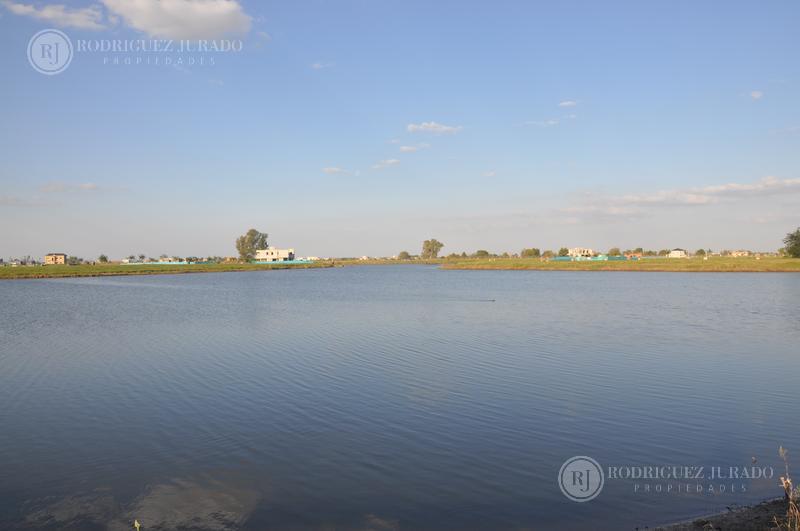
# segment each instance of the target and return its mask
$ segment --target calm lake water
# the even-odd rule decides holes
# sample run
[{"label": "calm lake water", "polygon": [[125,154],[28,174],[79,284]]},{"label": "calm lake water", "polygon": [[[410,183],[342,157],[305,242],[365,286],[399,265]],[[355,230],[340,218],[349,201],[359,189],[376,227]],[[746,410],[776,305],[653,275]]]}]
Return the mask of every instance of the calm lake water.
[{"label": "calm lake water", "polygon": [[[777,446],[788,446],[800,473],[800,274],[715,274],[443,271],[424,265],[262,272],[0,282],[0,528],[130,529],[134,517],[147,529],[184,527],[202,529],[624,529],[673,521],[779,495]],[[699,482],[716,491],[692,492],[644,492],[644,485],[670,482],[607,478],[601,494],[589,503],[575,503],[562,495],[557,479],[562,462],[575,455],[589,455],[604,467],[661,465],[700,466],[774,466],[774,479]],[[735,492],[718,493],[719,484],[733,485]]]}]

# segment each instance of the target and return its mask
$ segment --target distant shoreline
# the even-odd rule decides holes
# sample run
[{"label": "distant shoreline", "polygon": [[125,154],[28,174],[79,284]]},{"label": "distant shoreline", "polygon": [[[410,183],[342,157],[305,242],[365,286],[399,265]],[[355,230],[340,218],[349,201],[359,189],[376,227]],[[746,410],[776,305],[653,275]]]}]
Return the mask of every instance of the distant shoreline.
[{"label": "distant shoreline", "polygon": [[525,259],[513,258],[494,258],[455,260],[443,262],[442,268],[449,270],[521,270],[544,271],[617,271],[640,272],[734,272],[742,273],[751,272],[791,272],[800,273],[800,259],[768,257],[758,259],[750,257],[713,257],[706,260],[699,258],[646,258],[638,260],[606,261],[549,261],[532,258]]},{"label": "distant shoreline", "polygon": [[267,264],[246,263],[196,264],[93,264],[71,266],[65,265],[0,267],[0,280],[61,278],[207,273],[322,268],[374,265],[438,265],[443,270],[512,271],[587,271],[709,273],[800,273],[800,259],[770,257],[762,259],[717,257],[704,260],[698,258],[684,259],[659,258],[625,261],[549,261],[530,258],[499,258],[472,258],[416,260],[374,259],[367,260],[347,259],[321,260],[305,264],[276,262]]},{"label": "distant shoreline", "polygon": [[162,264],[149,265],[145,264],[87,264],[72,266],[64,265],[0,267],[0,280],[46,279],[51,278],[70,278],[112,276],[127,276],[234,272],[322,268],[328,268],[334,265],[331,261],[320,261],[304,264],[286,264],[279,262],[267,264],[241,263],[201,264],[178,264],[174,265]]}]

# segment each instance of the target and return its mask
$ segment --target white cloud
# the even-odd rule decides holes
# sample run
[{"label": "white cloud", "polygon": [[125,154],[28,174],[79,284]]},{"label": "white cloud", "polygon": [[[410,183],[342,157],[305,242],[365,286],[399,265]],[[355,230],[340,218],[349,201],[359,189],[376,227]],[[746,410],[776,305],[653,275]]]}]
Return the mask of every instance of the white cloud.
[{"label": "white cloud", "polygon": [[483,177],[487,178],[491,178],[496,176],[497,175],[497,171],[495,170],[491,170],[486,172],[483,174]]},{"label": "white cloud", "polygon": [[126,24],[155,38],[180,39],[211,39],[247,33],[251,28],[252,18],[246,14],[237,0],[101,0],[107,9],[124,20]]},{"label": "white cloud", "polygon": [[555,126],[559,124],[559,119],[548,119],[550,120],[531,121],[527,121],[522,125],[532,125],[542,127],[551,127]]},{"label": "white cloud", "polygon": [[617,198],[618,202],[630,205],[656,205],[660,204],[675,205],[703,205],[715,203],[725,199],[745,198],[755,196],[800,192],[800,178],[790,179],[779,179],[775,177],[769,176],[753,183],[731,183],[684,189],[663,190],[652,194],[630,195],[624,195]]},{"label": "white cloud", "polygon": [[778,134],[791,134],[800,133],[800,126],[791,126],[780,129],[779,129],[772,131],[773,133]]},{"label": "white cloud", "polygon": [[585,195],[580,205],[563,210],[573,213],[602,212],[611,215],[631,215],[643,213],[646,208],[677,206],[699,206],[712,205],[728,201],[745,200],[762,196],[794,194],[800,193],[800,178],[782,179],[770,176],[751,183],[731,183],[679,189],[666,189],[650,193],[628,194],[613,196]]},{"label": "white cloud", "polygon": [[310,67],[315,70],[325,69],[328,68],[332,68],[336,64],[332,62],[322,63],[324,62],[316,62],[312,64],[311,63]]},{"label": "white cloud", "polygon": [[400,146],[399,151],[406,153],[411,153],[416,152],[420,150],[429,148],[431,146],[428,144],[423,144],[411,145],[406,145]]},{"label": "white cloud", "polygon": [[390,166],[398,165],[401,161],[398,159],[387,159],[381,161],[373,166],[373,169],[379,170]]},{"label": "white cloud", "polygon": [[561,101],[558,105],[560,107],[574,107],[578,105],[578,102],[574,100],[563,100],[565,101]]},{"label": "white cloud", "polygon": [[764,93],[763,92],[758,90],[753,90],[755,91],[750,92],[750,97],[754,100],[759,100],[763,98],[764,97]]},{"label": "white cloud", "polygon": [[[664,215],[679,215],[669,209],[703,208],[720,207],[725,205],[738,211],[745,209],[750,205],[764,205],[763,201],[759,203],[758,198],[774,196],[786,196],[792,194],[800,194],[800,178],[788,179],[780,179],[773,177],[767,177],[751,183],[731,183],[698,187],[667,189],[649,193],[634,193],[617,195],[585,194],[573,204],[553,211],[551,215],[552,221],[561,224],[617,223],[624,220],[631,221],[641,220],[660,212]],[[736,203],[737,207],[732,207],[731,203]],[[682,210],[680,216],[686,215]]]},{"label": "white cloud", "polygon": [[454,134],[460,132],[463,128],[460,126],[450,126],[437,123],[437,122],[432,121],[430,122],[423,122],[419,124],[409,124],[407,127],[407,131],[411,133],[422,132],[427,132],[437,134]]},{"label": "white cloud", "polygon": [[350,173],[349,171],[339,167],[325,167],[323,168],[322,169],[323,173],[334,175],[335,174],[346,174]]},{"label": "white cloud", "polygon": [[106,28],[103,18],[103,13],[100,7],[96,5],[83,8],[69,8],[61,4],[53,4],[37,6],[23,3],[18,3],[8,0],[3,0],[2,4],[11,12],[17,15],[26,16],[40,20],[56,26],[80,29],[99,30]]}]

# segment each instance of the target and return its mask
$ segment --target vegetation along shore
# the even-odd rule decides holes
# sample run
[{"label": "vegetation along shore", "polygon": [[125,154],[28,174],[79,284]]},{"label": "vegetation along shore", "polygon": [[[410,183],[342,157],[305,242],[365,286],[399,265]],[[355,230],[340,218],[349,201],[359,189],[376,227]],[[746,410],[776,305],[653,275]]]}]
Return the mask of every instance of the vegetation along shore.
[{"label": "vegetation along shore", "polygon": [[67,278],[73,277],[145,275],[230,272],[245,271],[258,271],[282,269],[300,269],[330,267],[334,264],[329,261],[319,261],[308,263],[283,263],[279,262],[262,264],[256,263],[201,263],[179,264],[105,264],[57,265],[21,267],[0,267],[0,280],[5,279]]},{"label": "vegetation along shore", "polygon": [[23,267],[0,267],[0,279],[19,279],[173,274],[250,271],[263,271],[279,269],[298,269],[369,265],[437,265],[446,270],[527,270],[550,271],[624,271],[657,272],[800,272],[800,259],[767,257],[761,259],[714,257],[707,259],[646,259],[630,261],[555,261],[521,258],[498,258],[435,259],[419,260],[373,259],[368,260],[348,259],[323,260],[307,263],[243,263],[137,264],[104,264],[58,265]]},{"label": "vegetation along shore", "polygon": [[773,257],[754,258],[748,257],[735,258],[727,257],[711,257],[707,259],[694,258],[682,259],[658,258],[622,261],[558,261],[516,258],[493,258],[483,259],[445,260],[442,267],[446,269],[500,270],[584,271],[630,271],[653,272],[800,272],[800,259],[793,258]]}]

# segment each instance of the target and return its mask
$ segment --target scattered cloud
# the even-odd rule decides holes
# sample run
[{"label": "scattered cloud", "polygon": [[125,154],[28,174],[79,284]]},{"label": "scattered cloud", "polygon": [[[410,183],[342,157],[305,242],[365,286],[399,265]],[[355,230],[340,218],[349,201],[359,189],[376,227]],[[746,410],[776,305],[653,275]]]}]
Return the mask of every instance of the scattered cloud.
[{"label": "scattered cloud", "polygon": [[30,4],[19,3],[8,0],[2,0],[1,4],[11,12],[17,15],[30,17],[60,27],[90,30],[99,30],[107,28],[101,8],[97,5],[81,8],[70,8],[60,4],[47,4],[38,6]]},{"label": "scattered cloud", "polygon": [[410,145],[406,145],[400,146],[399,151],[406,153],[411,153],[426,149],[431,145],[423,143],[424,144]]},{"label": "scattered cloud", "polygon": [[777,134],[793,134],[800,133],[800,126],[791,126],[780,129],[777,129],[772,131],[772,133]]},{"label": "scattered cloud", "polygon": [[311,63],[310,67],[315,70],[319,70],[328,68],[332,68],[336,64],[332,62],[322,63],[324,62],[316,62],[312,64]]},{"label": "scattered cloud", "polygon": [[751,183],[730,183],[719,185],[674,189],[667,189],[649,193],[613,195],[584,194],[576,205],[556,210],[553,214],[563,223],[575,223],[602,222],[624,219],[630,220],[643,218],[657,208],[682,207],[699,207],[752,199],[765,196],[796,194],[800,193],[800,178],[788,179],[781,179],[774,177],[767,177]]},{"label": "scattered cloud", "polygon": [[77,184],[69,183],[58,181],[52,181],[41,186],[39,190],[43,193],[56,193],[72,191],[95,191],[101,188],[98,185],[90,182]]},{"label": "scattered cloud", "polygon": [[781,179],[769,176],[752,183],[731,183],[683,189],[662,190],[651,194],[628,194],[613,198],[613,202],[619,204],[640,206],[661,205],[704,205],[716,203],[722,200],[744,198],[755,196],[771,195],[800,192],[800,178],[788,179]]},{"label": "scattered cloud", "polygon": [[28,204],[27,202],[17,197],[11,196],[0,195],[0,207],[13,206],[27,206]]},{"label": "scattered cloud", "polygon": [[324,167],[321,172],[332,175],[339,174],[348,174],[352,172],[349,172],[349,171],[339,167]]},{"label": "scattered cloud", "polygon": [[541,120],[537,121],[533,120],[524,122],[523,125],[532,125],[542,127],[551,127],[556,126],[560,123],[558,119],[551,119],[547,120]]},{"label": "scattered cloud", "polygon": [[565,101],[561,101],[558,105],[560,107],[574,107],[578,105],[578,102],[574,100],[563,100]]},{"label": "scattered cloud", "polygon": [[[767,177],[750,183],[731,183],[698,187],[667,189],[649,193],[637,193],[614,195],[606,195],[594,193],[584,193],[567,206],[551,210],[543,222],[561,225],[583,225],[640,221],[659,212],[666,212],[675,208],[701,208],[736,203],[742,204],[748,201],[754,201],[761,197],[784,196],[791,194],[800,194],[800,179],[781,179],[774,177]],[[750,220],[754,223],[768,223],[774,213]]]},{"label": "scattered cloud", "polygon": [[110,13],[121,18],[129,26],[155,38],[180,39],[211,39],[248,33],[252,23],[252,17],[246,14],[238,0],[101,0]]},{"label": "scattered cloud", "polygon": [[496,176],[497,175],[497,171],[495,170],[491,170],[486,172],[483,174],[483,177],[487,178],[491,178]]},{"label": "scattered cloud", "polygon": [[407,131],[411,133],[422,132],[426,132],[436,134],[454,134],[460,132],[463,128],[460,126],[449,126],[432,121],[430,122],[423,122],[419,124],[408,124]]},{"label": "scattered cloud", "polygon": [[387,159],[381,161],[373,166],[372,169],[378,170],[397,165],[401,162],[399,159]]},{"label": "scattered cloud", "polygon": [[265,31],[259,31],[254,34],[256,38],[252,45],[253,49],[263,49],[267,44],[271,42],[272,38],[270,34]]},{"label": "scattered cloud", "polygon": [[751,99],[755,100],[759,100],[763,98],[764,97],[764,93],[763,92],[758,90],[753,90],[755,91],[750,92],[749,96],[750,94]]}]

